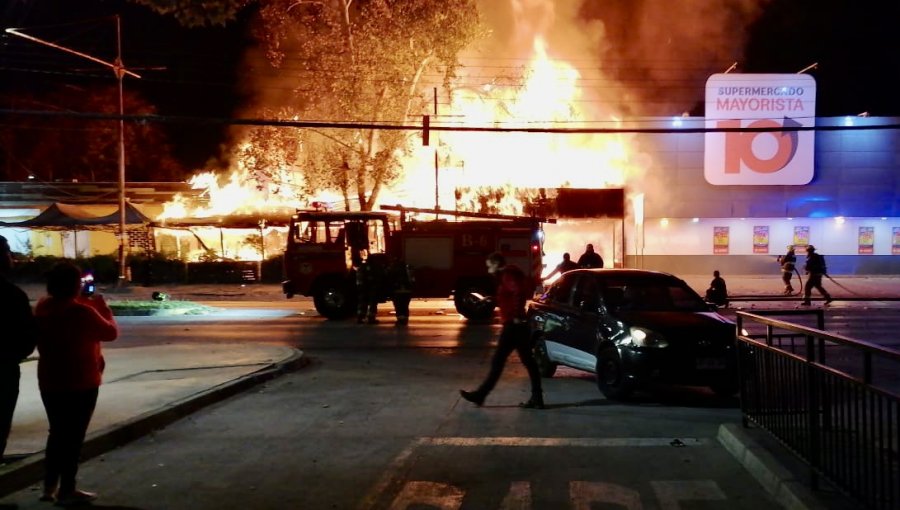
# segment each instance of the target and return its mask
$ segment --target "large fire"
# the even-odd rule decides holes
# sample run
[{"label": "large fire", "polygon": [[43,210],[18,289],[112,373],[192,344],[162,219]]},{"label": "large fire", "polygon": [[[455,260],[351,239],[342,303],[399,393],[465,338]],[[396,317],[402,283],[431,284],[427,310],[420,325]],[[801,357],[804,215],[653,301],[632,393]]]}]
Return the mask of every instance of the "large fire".
[{"label": "large fire", "polygon": [[[630,168],[639,167],[634,163],[628,135],[445,132],[439,135],[438,156],[440,162],[438,174],[439,205],[445,209],[478,209],[479,197],[492,190],[498,212],[516,214],[522,212],[522,202],[517,196],[525,189],[569,187],[586,188],[622,187]],[[536,38],[532,60],[525,71],[523,86],[486,84],[479,87],[456,87],[451,90],[451,110],[442,125],[515,127],[583,127],[588,120],[603,115],[608,122],[607,128],[619,122],[610,112],[599,111],[596,103],[585,97],[579,84],[580,74],[572,65],[549,57],[543,38]],[[424,147],[407,164],[406,177],[391,188],[399,202],[420,206],[434,206],[434,148]],[[584,105],[593,105],[590,112]]]},{"label": "large fire", "polygon": [[[451,210],[479,210],[485,207],[485,196],[490,196],[490,210],[510,214],[523,213],[522,193],[528,190],[565,187],[590,188],[623,187],[632,169],[642,168],[628,134],[479,133],[441,132],[429,147],[419,147],[403,164],[402,178],[382,193],[381,202],[387,204],[401,203],[408,206],[434,207],[437,189],[439,207]],[[463,77],[456,86],[451,85],[449,111],[439,113],[435,124],[447,126],[546,127],[584,127],[588,122],[602,120],[605,127],[614,127],[618,121],[613,112],[603,111],[596,99],[585,97],[577,69],[568,63],[551,58],[543,39],[536,38],[532,57],[519,84],[488,83],[479,86],[459,85],[473,82],[471,77]],[[338,203],[337,193],[326,192],[314,197],[298,197],[296,193],[302,178],[290,168],[276,170],[277,179],[262,180],[254,176],[240,160],[226,177],[210,172],[199,173],[189,181],[195,189],[202,189],[205,203],[195,204],[181,196],[167,204],[159,219],[192,218],[292,210],[297,207],[307,207],[314,202]],[[435,150],[439,164],[435,183]]]}]

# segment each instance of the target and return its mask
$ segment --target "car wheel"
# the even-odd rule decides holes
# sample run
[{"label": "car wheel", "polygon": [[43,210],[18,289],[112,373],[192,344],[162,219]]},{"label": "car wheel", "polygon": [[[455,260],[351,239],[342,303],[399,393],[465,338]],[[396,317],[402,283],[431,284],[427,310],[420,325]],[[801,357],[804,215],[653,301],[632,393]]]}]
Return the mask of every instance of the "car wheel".
[{"label": "car wheel", "polygon": [[355,295],[347,284],[339,279],[335,278],[325,280],[318,286],[314,294],[314,304],[315,308],[320,315],[332,320],[338,320],[346,318],[352,314],[355,307]]},{"label": "car wheel", "polygon": [[632,392],[634,388],[633,381],[629,378],[625,372],[623,364],[618,352],[614,347],[606,347],[599,352],[597,356],[596,374],[598,386],[600,390],[608,399],[617,400],[622,400],[627,398]]},{"label": "car wheel", "polygon": [[542,338],[538,338],[533,349],[534,353],[534,357],[537,364],[540,375],[545,378],[552,378],[557,369],[558,364],[550,360],[547,350],[546,342]]},{"label": "car wheel", "polygon": [[464,317],[470,320],[477,321],[484,321],[492,318],[494,313],[495,305],[494,300],[490,297],[491,293],[486,287],[477,283],[467,282],[460,282],[454,292],[454,303],[457,311]]}]

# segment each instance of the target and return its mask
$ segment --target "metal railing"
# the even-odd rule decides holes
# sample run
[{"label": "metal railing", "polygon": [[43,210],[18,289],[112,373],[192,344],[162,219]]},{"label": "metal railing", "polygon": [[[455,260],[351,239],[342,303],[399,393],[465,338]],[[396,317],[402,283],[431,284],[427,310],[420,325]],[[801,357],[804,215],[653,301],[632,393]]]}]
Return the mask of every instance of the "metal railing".
[{"label": "metal railing", "polygon": [[871,509],[900,509],[900,389],[900,351],[824,331],[824,317],[817,317],[817,328],[782,321],[765,315],[795,315],[802,312],[753,313],[738,311],[737,318],[741,404],[745,427],[751,422],[768,431],[807,463],[810,467],[813,486],[817,486],[820,475]]}]

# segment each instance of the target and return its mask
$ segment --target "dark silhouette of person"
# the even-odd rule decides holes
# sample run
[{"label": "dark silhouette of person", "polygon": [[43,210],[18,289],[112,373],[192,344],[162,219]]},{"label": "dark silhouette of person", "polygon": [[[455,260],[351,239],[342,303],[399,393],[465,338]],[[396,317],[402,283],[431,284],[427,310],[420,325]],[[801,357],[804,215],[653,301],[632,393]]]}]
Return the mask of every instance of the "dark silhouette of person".
[{"label": "dark silhouette of person", "polygon": [[564,253],[562,262],[557,265],[554,270],[545,277],[542,278],[542,281],[548,280],[557,274],[563,274],[569,271],[580,268],[578,264],[572,261],[569,253]]},{"label": "dark silhouette of person", "polygon": [[410,314],[409,307],[411,299],[413,283],[413,279],[409,265],[397,257],[393,257],[388,265],[386,278],[395,312],[396,320],[396,324],[402,326],[408,324]]},{"label": "dark silhouette of person", "polygon": [[728,301],[727,294],[727,288],[725,280],[721,276],[719,271],[715,270],[713,274],[714,278],[710,283],[710,285],[706,292],[706,300],[719,306],[727,306]]},{"label": "dark silhouette of person", "polygon": [[502,328],[496,349],[493,355],[490,370],[486,378],[475,391],[460,390],[461,397],[477,406],[481,406],[500,378],[508,356],[515,350],[528,372],[531,384],[531,398],[527,401],[520,403],[520,407],[540,409],[544,408],[540,374],[532,352],[533,344],[526,318],[525,304],[530,294],[531,286],[524,272],[514,265],[507,265],[504,255],[493,252],[485,261],[489,273],[496,276],[498,281],[496,295],[496,301],[499,306]]},{"label": "dark silhouette of person", "polygon": [[59,263],[47,273],[47,295],[36,304],[35,313],[38,323],[38,381],[41,396],[49,422],[49,433],[46,445],[44,487],[41,501],[55,501],[61,506],[83,504],[96,498],[96,494],[76,489],[76,478],[83,441],[95,408],[105,366],[100,343],[116,340],[119,330],[110,309],[100,293],[89,297],[82,295],[82,272],[72,263]]},{"label": "dark silhouette of person", "polygon": [[782,280],[785,286],[783,292],[786,296],[792,294],[794,290],[791,284],[791,280],[795,269],[796,260],[795,249],[793,245],[788,245],[786,255],[776,257],[777,261],[781,266],[782,276]]},{"label": "dark silhouette of person", "polygon": [[19,364],[31,354],[35,348],[37,328],[27,294],[6,278],[13,265],[12,253],[6,238],[0,235],[0,323],[3,330],[3,335],[0,341],[0,464],[5,450],[19,393],[20,371]]},{"label": "dark silhouette of person", "polygon": [[593,244],[586,244],[586,250],[580,257],[578,261],[578,266],[582,268],[604,268],[604,262],[599,253],[595,252]]},{"label": "dark silhouette of person", "polygon": [[801,304],[808,307],[811,303],[810,298],[813,289],[817,289],[820,294],[825,298],[826,305],[833,301],[831,295],[826,291],[822,285],[822,278],[827,275],[827,268],[824,257],[818,253],[813,245],[806,246],[807,257],[805,264],[805,271],[808,276],[807,283],[804,292],[804,297]]},{"label": "dark silhouette of person", "polygon": [[384,291],[385,263],[381,254],[370,255],[367,250],[361,250],[359,256],[360,261],[356,270],[357,302],[357,323],[377,324],[377,307]]}]

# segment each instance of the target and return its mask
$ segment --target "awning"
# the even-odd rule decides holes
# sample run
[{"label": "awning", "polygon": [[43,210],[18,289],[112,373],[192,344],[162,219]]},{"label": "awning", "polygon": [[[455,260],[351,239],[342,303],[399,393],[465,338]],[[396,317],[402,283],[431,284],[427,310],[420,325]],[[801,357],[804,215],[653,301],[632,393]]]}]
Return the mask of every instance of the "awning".
[{"label": "awning", "polygon": [[[116,209],[113,213],[102,216],[92,215],[85,205],[77,205],[58,203],[54,203],[36,217],[18,222],[0,222],[0,227],[23,228],[31,228],[47,230],[113,230],[119,227],[120,221],[120,210]],[[140,227],[150,224],[151,220],[132,205],[126,202],[125,207],[125,220],[126,228],[133,228]]]}]

